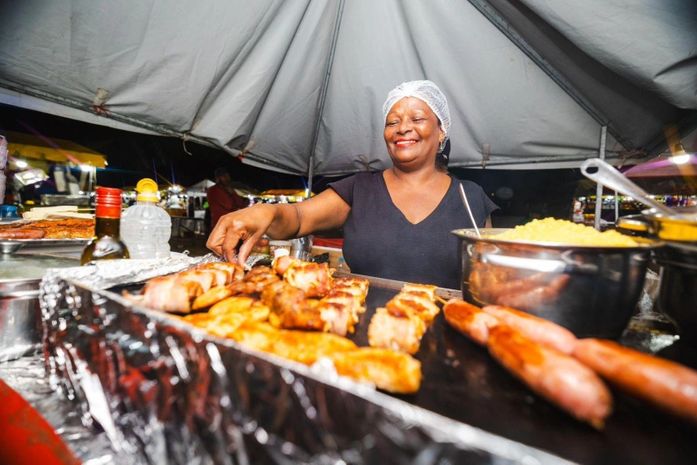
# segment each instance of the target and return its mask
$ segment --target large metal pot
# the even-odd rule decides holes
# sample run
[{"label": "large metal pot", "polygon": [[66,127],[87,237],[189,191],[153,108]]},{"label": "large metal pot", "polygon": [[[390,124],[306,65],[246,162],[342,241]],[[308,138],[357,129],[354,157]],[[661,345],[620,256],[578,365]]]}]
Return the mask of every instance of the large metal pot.
[{"label": "large metal pot", "polygon": [[55,267],[78,266],[80,260],[74,259],[39,255],[21,254],[12,255],[6,254],[0,254],[0,362],[15,359],[33,350],[40,341],[40,326],[41,316],[38,298],[40,281],[46,269]]},{"label": "large metal pot", "polygon": [[496,304],[514,307],[563,325],[580,337],[590,336],[616,338],[620,336],[634,312],[643,284],[651,250],[657,245],[651,242],[635,247],[601,247],[579,246],[496,240],[495,235],[505,230],[499,229],[480,229],[483,237],[479,239],[473,230],[463,229],[452,232],[461,239],[462,269],[462,291],[464,299],[478,305]]},{"label": "large metal pot", "polygon": [[697,245],[671,243],[656,251],[656,261],[662,268],[660,288],[657,303],[657,309],[675,321],[681,337],[692,342],[697,342]]},{"label": "large metal pot", "polygon": [[655,251],[655,262],[662,267],[660,288],[657,303],[657,309],[669,317],[677,324],[680,337],[697,342],[697,207],[674,209],[679,216],[667,216],[653,210],[644,210],[642,214],[619,218],[618,229],[645,237],[658,238],[665,241],[665,246]]}]

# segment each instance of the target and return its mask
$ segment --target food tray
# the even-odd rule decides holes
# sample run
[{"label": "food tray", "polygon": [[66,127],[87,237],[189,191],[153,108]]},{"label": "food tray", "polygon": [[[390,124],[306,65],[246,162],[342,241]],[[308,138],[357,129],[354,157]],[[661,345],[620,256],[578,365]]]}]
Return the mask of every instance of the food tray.
[{"label": "food tray", "polygon": [[6,254],[10,254],[20,250],[26,251],[30,250],[33,251],[57,248],[64,249],[70,248],[81,249],[88,243],[90,239],[6,239],[4,240],[0,240],[0,253]]},{"label": "food tray", "polygon": [[[47,309],[45,345],[52,374],[76,405],[114,436],[114,447],[155,463],[169,462],[266,463],[512,463],[653,464],[657,463],[690,464],[697,427],[615,392],[615,411],[602,432],[578,422],[534,394],[493,361],[487,352],[447,326],[440,315],[424,338],[416,357],[423,362],[423,383],[417,395],[390,396],[332,374],[321,367],[310,368],[240,347],[232,341],[215,338],[164,314],[133,306],[114,292],[98,291],[64,279],[44,284],[43,300]],[[372,278],[365,313],[353,338],[359,345],[366,345],[367,324],[375,309],[394,295],[403,283]],[[668,355],[683,361],[691,352],[674,351]],[[460,294],[456,290],[439,290],[443,298]]]}]

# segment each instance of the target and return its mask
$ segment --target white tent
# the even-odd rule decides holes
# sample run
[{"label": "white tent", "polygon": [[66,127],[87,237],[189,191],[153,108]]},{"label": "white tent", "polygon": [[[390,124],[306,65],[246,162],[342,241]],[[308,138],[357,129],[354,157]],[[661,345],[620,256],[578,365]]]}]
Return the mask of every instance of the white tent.
[{"label": "white tent", "polygon": [[98,115],[100,124],[123,124],[218,146],[256,166],[294,174],[341,174],[387,166],[388,159],[382,139],[381,105],[388,90],[404,80],[427,78],[437,82],[448,97],[453,117],[451,167],[547,167],[574,166],[598,153],[600,127],[608,126],[607,155],[611,161],[661,151],[665,126],[688,132],[697,123],[697,3],[693,0],[520,0],[350,0],[210,0],[202,3],[183,0],[136,0],[116,2],[85,0],[24,0],[0,5],[0,94],[31,96],[52,112],[71,117]]},{"label": "white tent", "polygon": [[205,194],[208,188],[216,184],[214,181],[208,179],[204,179],[186,188],[186,192],[190,194],[193,193],[203,193]]}]

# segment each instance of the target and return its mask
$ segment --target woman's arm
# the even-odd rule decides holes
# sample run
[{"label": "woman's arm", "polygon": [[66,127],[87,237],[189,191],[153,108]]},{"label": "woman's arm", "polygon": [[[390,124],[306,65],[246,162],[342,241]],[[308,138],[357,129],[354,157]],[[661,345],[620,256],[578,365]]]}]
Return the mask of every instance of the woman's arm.
[{"label": "woman's arm", "polygon": [[256,242],[265,234],[274,239],[283,239],[307,235],[317,231],[340,227],[346,220],[351,207],[332,189],[328,189],[312,198],[298,204],[260,204],[224,215],[219,221],[210,235],[206,245],[212,251],[228,260],[244,264]]}]

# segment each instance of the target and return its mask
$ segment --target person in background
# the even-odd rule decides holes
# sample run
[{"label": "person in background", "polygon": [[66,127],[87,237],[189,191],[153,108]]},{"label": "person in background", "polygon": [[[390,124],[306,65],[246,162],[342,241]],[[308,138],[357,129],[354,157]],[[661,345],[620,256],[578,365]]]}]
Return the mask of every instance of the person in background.
[{"label": "person in background", "polygon": [[460,288],[459,240],[450,232],[455,229],[473,227],[459,194],[460,184],[464,189],[477,226],[488,226],[490,213],[498,207],[487,197],[481,187],[471,181],[460,181],[447,173],[448,155],[444,153],[450,127],[450,115],[445,96],[432,81],[403,82],[389,93],[383,106],[384,140],[393,165],[384,171],[360,173],[330,184],[328,189],[306,201],[295,204],[261,204],[223,216],[209,236],[207,247],[228,260],[244,263],[255,243],[265,234],[274,239],[298,237],[343,226],[344,236],[343,255],[353,273],[411,282],[432,284],[455,289]]},{"label": "person in background", "polygon": [[215,184],[207,189],[207,199],[210,211],[211,221],[211,226],[215,227],[219,219],[224,215],[246,207],[248,204],[247,200],[237,194],[234,190],[232,180],[226,167],[219,167],[214,170]]}]

